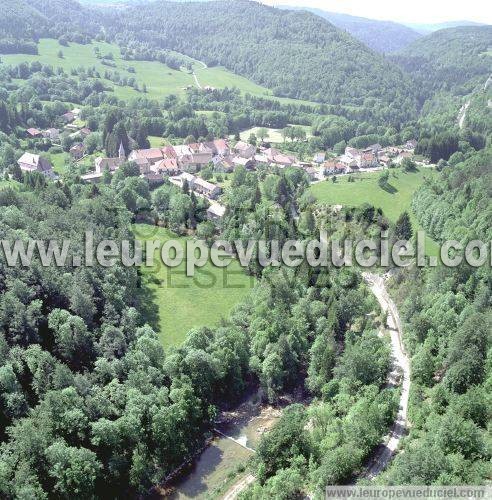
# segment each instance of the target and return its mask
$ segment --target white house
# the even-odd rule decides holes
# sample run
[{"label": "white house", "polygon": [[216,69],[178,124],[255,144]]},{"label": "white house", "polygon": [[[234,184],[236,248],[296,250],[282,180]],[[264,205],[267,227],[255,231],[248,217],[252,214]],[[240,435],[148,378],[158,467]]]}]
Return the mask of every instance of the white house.
[{"label": "white house", "polygon": [[19,159],[18,164],[21,170],[27,172],[32,172],[36,171],[48,176],[52,177],[54,175],[52,170],[52,166],[50,162],[39,155],[25,152]]}]

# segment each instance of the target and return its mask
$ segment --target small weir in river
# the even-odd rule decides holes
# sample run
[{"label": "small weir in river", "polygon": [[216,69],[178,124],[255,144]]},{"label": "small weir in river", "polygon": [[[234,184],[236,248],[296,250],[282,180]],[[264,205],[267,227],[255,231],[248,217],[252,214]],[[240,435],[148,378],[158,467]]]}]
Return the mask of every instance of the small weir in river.
[{"label": "small weir in river", "polygon": [[251,400],[242,405],[239,411],[230,413],[234,416],[229,420],[218,424],[214,430],[215,436],[210,443],[197,458],[192,465],[183,472],[180,477],[173,481],[171,487],[172,491],[164,497],[174,500],[197,499],[206,499],[215,498],[213,492],[219,488],[226,482],[230,475],[236,471],[241,464],[245,465],[253,454],[262,434],[276,422],[280,415],[280,411],[274,409],[253,404]]}]

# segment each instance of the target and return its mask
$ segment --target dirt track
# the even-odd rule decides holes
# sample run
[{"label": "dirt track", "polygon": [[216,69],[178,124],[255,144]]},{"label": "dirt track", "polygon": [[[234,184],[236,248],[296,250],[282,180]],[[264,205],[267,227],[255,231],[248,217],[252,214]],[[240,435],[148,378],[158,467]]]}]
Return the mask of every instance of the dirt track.
[{"label": "dirt track", "polygon": [[251,484],[256,480],[255,476],[249,474],[240,481],[231,487],[229,491],[225,495],[222,500],[233,500],[243,491]]}]

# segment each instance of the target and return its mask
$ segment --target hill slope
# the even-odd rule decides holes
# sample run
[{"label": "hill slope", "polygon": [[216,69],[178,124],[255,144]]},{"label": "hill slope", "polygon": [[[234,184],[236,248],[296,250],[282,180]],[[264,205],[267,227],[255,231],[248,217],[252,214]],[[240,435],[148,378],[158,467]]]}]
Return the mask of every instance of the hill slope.
[{"label": "hill slope", "polygon": [[96,13],[88,7],[84,7],[74,0],[1,0],[0,5],[0,39],[12,38],[17,42],[21,40],[36,40],[42,37],[50,37],[57,38],[64,34],[68,40],[87,43],[91,39],[99,32],[103,21],[100,10]]},{"label": "hill slope", "polygon": [[37,31],[46,27],[48,22],[46,18],[35,8],[29,5],[28,1],[18,0],[3,0],[0,4],[0,37],[25,38],[31,38]]},{"label": "hill slope", "polygon": [[417,41],[393,57],[393,60],[420,80],[429,83],[432,90],[455,90],[463,95],[469,92],[478,84],[483,84],[492,70],[492,55],[489,49],[492,45],[492,26],[470,26],[440,30]]},{"label": "hill slope", "polygon": [[389,53],[398,51],[406,47],[423,35],[405,25],[390,21],[384,21],[371,19],[344,14],[325,11],[320,9],[305,7],[294,7],[286,6],[285,9],[300,10],[305,10],[325,19],[337,27],[346,31],[363,43],[374,50],[381,53]]},{"label": "hill slope", "polygon": [[410,93],[407,80],[399,69],[346,33],[313,14],[276,9],[252,2],[241,1],[217,1],[201,3],[176,3],[159,1],[139,7],[121,10],[116,14],[117,20],[112,29],[115,34],[166,47],[204,61],[210,66],[220,64],[237,73],[273,90],[276,95],[339,104],[363,104],[365,99],[374,98],[388,103]]},{"label": "hill slope", "polygon": [[85,43],[98,36],[124,47],[136,43],[142,48],[172,50],[205,62],[210,66],[220,65],[269,89],[277,96],[377,110],[384,120],[394,123],[413,114],[416,109],[416,101],[410,80],[398,66],[377,54],[347,33],[311,13],[286,11],[244,0],[183,3],[159,1],[137,6],[126,6],[91,9],[71,0],[34,0],[30,2],[33,14],[23,15],[28,0],[8,0],[14,7],[4,23],[8,24],[15,18],[27,17],[26,22],[38,15],[42,22],[28,30],[24,25],[18,29],[31,39],[39,37],[56,38],[63,36],[70,41]]}]

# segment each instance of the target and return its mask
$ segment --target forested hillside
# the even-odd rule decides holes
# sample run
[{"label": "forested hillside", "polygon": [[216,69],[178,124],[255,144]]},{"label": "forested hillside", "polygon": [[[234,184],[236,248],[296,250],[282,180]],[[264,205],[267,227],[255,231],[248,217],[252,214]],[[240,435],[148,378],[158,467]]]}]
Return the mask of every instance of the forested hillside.
[{"label": "forested hillside", "polygon": [[[403,453],[397,456],[392,467],[380,478],[383,484],[481,484],[490,474],[490,449],[486,430],[490,416],[492,372],[491,365],[490,335],[492,330],[491,269],[487,265],[477,268],[465,265],[454,268],[438,267],[434,269],[421,270],[415,268],[398,276],[395,283],[395,292],[401,300],[406,333],[406,343],[412,355],[412,370],[413,388],[410,401],[410,417],[412,425]],[[438,241],[455,240],[465,243],[477,239],[490,243],[492,210],[492,173],[491,152],[489,148],[452,167],[445,169],[439,178],[422,187],[414,199],[413,208],[423,227]]]},{"label": "forested hillside", "polygon": [[[411,93],[407,81],[400,71],[347,34],[313,14],[280,10],[247,1],[219,1],[200,3],[186,3],[156,2],[141,8],[130,9],[120,12],[118,30],[151,43],[158,43],[202,60],[211,65],[220,64],[271,89],[278,95],[334,103],[347,103],[362,104],[364,100],[373,98],[384,103],[407,98]],[[234,43],[230,43],[233,32]]]},{"label": "forested hillside", "polygon": [[73,41],[85,44],[99,33],[101,25],[101,14],[95,15],[89,10],[73,0],[7,0],[0,2],[0,53],[11,53],[19,52],[36,53],[22,47],[24,42],[37,42],[40,37],[48,37],[61,38],[63,42]]},{"label": "forested hillside", "polygon": [[338,13],[307,7],[298,7],[285,6],[286,9],[299,10],[305,10],[325,19],[337,27],[346,31],[372,49],[381,53],[392,53],[403,49],[422,36],[421,34],[409,27],[395,22],[378,20]]},{"label": "forested hillside", "polygon": [[0,32],[2,36],[8,36],[25,38],[27,39],[32,37],[47,25],[47,19],[33,6],[27,2],[20,0],[5,0],[0,5]]},{"label": "forested hillside", "polygon": [[[438,147],[439,153],[432,152],[432,147],[427,147],[427,142],[453,143],[457,145],[460,139],[464,137],[480,148],[484,146],[486,137],[490,132],[490,110],[488,103],[490,91],[485,88],[485,84],[492,72],[492,56],[489,49],[492,45],[492,26],[473,26],[446,29],[436,32],[417,41],[398,54],[390,57],[393,61],[399,64],[412,78],[419,93],[419,101],[422,106],[419,119],[422,139],[419,143],[419,152],[428,154],[436,161],[440,158],[448,158],[448,153],[442,154],[442,148]],[[450,150],[450,155],[457,147],[445,148]]]},{"label": "forested hillside", "polygon": [[436,32],[418,40],[396,55],[392,59],[400,65],[422,84],[427,97],[440,90],[451,91],[464,95],[471,92],[476,84],[483,84],[492,71],[492,56],[489,50],[492,45],[492,26],[471,26],[445,29]]},{"label": "forested hillside", "polygon": [[436,31],[445,29],[450,28],[454,28],[462,26],[483,26],[486,24],[472,21],[462,20],[458,20],[456,21],[452,21],[437,23],[405,23],[405,25],[411,28],[416,31],[425,35],[432,33]]},{"label": "forested hillside", "polygon": [[466,161],[461,152],[455,155],[461,155],[461,161],[453,168],[448,168],[444,170],[438,182],[429,184],[421,188],[414,197],[413,206],[421,224],[428,233],[438,241],[443,241],[455,239],[461,241],[470,241],[477,239],[487,242],[492,236],[491,232],[492,208],[491,204],[492,190],[492,151],[490,147],[478,153],[472,154]]},{"label": "forested hillside", "polygon": [[[388,107],[390,103],[399,103],[398,108],[408,114],[415,113],[415,102],[409,79],[394,65],[374,53],[354,38],[313,14],[284,11],[244,0],[189,3],[156,2],[137,7],[100,9],[97,14],[69,0],[35,0],[29,4],[21,0],[11,1],[11,9],[5,13],[5,23],[10,26],[15,19],[25,17],[23,13],[26,8],[36,8],[36,15],[43,17],[43,22],[31,29],[22,22],[15,29],[15,33],[5,31],[3,36],[13,34],[24,39],[42,36],[62,37],[70,41],[83,41],[95,36],[106,37],[125,46],[138,42],[153,50],[171,49],[201,60],[210,65],[221,65],[272,90],[276,95],[329,103]],[[234,32],[234,43],[230,42]]]}]

